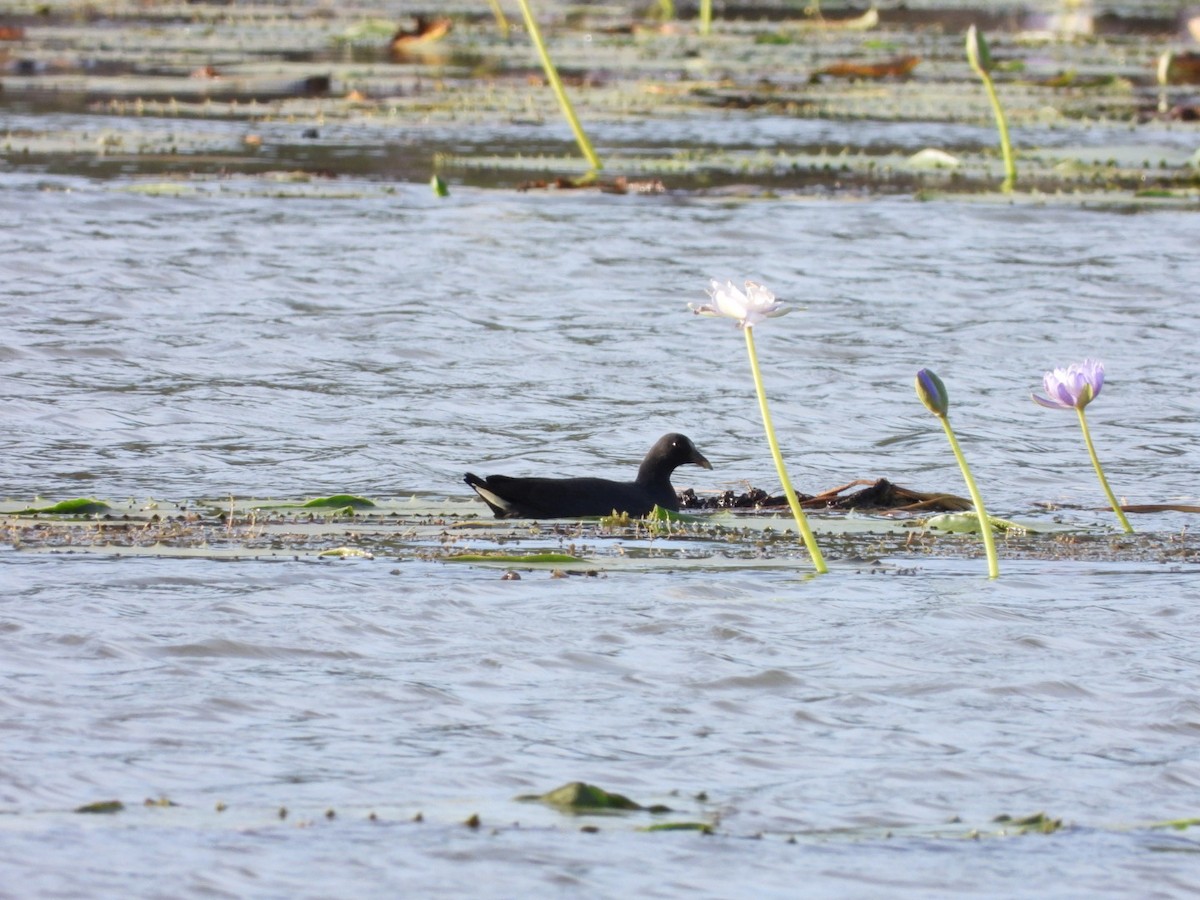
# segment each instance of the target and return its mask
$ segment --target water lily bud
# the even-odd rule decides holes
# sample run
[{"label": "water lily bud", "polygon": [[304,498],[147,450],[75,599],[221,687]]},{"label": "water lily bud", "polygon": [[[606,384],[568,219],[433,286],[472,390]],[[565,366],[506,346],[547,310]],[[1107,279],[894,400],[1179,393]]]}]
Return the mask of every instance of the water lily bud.
[{"label": "water lily bud", "polygon": [[922,369],[916,374],[915,385],[917,395],[928,409],[940,418],[945,418],[948,412],[948,397],[944,383],[935,373],[927,369]]},{"label": "water lily bud", "polygon": [[988,45],[982,33],[978,31],[975,25],[971,25],[968,29],[966,35],[966,53],[969,64],[976,73],[982,75],[991,71],[994,65]]}]

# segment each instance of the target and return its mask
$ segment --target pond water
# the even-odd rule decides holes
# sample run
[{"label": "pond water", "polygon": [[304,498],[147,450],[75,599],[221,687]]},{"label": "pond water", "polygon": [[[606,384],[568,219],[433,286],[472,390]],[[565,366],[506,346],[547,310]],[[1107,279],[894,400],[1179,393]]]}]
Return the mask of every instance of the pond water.
[{"label": "pond water", "polygon": [[[758,558],[716,542],[657,543],[641,568],[599,565],[599,577],[554,578],[536,567],[503,581],[500,570],[402,553],[323,561],[309,553],[269,560],[0,551],[4,765],[0,781],[0,884],[27,896],[389,896],[453,891],[482,896],[1174,896],[1189,893],[1200,876],[1195,833],[1148,826],[1197,814],[1200,778],[1195,542],[1182,512],[1134,517],[1135,527],[1193,549],[1175,562],[1004,557],[1001,579],[988,582],[979,552],[871,560],[830,551],[831,575],[813,579],[803,550],[788,546]],[[1089,412],[1097,446],[1117,493],[1133,503],[1196,503],[1200,438],[1190,389],[1200,317],[1193,302],[1199,225],[1190,213],[1089,209],[1022,198],[923,203],[909,200],[526,194],[456,189],[443,201],[423,186],[341,182],[334,188],[205,181],[183,196],[145,196],[130,182],[9,174],[0,179],[5,426],[0,495],[21,504],[78,497],[197,502],[200,498],[302,498],[344,492],[402,500],[454,519],[480,511],[460,479],[465,471],[619,476],[632,471],[653,439],[672,429],[688,433],[713,463],[713,472],[685,468],[676,486],[777,490],[738,330],[731,323],[695,318],[708,279],[756,277],[804,309],[758,328],[758,344],[773,413],[796,486],[810,493],[858,478],[886,477],[912,488],[964,492],[938,423],[913,396],[912,377],[924,365],[945,379],[952,416],[991,513],[1114,533],[1072,415],[1034,407],[1028,397],[1045,369],[1094,355],[1107,362],[1109,382]],[[575,817],[515,798],[582,780],[674,812]],[[1050,835],[995,821],[1042,812],[1064,826]],[[641,831],[655,822],[707,822],[715,833]],[[121,799],[125,810],[98,816],[71,812],[85,803]]]}]

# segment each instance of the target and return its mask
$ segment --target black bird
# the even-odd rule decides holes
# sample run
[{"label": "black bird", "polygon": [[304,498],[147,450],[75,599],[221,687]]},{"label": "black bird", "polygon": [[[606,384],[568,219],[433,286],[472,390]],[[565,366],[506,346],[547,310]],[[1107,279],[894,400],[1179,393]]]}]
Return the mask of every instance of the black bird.
[{"label": "black bird", "polygon": [[562,478],[492,476],[481,478],[468,472],[464,479],[490,507],[497,518],[572,518],[612,515],[614,511],[640,517],[649,513],[655,505],[665,509],[678,510],[678,498],[669,478],[678,466],[691,463],[710,470],[712,465],[683,434],[669,433],[659,439],[644,458],[634,482],[624,482],[592,477]]}]

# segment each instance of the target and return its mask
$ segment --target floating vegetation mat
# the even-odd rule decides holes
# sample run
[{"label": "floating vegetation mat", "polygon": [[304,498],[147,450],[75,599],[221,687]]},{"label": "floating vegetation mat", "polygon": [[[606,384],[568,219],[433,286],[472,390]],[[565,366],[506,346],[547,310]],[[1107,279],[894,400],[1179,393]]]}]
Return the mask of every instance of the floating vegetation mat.
[{"label": "floating vegetation mat", "polygon": [[543,840],[554,833],[568,831],[641,833],[650,841],[660,832],[694,832],[714,838],[772,840],[795,844],[849,844],[872,842],[984,841],[1052,835],[1090,835],[1098,831],[1140,837],[1153,850],[1195,853],[1195,831],[1200,819],[1148,820],[1120,825],[1071,823],[1042,811],[1019,815],[1001,813],[975,824],[956,819],[940,824],[884,823],[830,828],[810,827],[787,832],[740,832],[723,824],[721,802],[702,791],[690,795],[672,791],[657,802],[645,804],[592,784],[573,782],[542,794],[472,802],[447,802],[428,810],[385,802],[372,806],[266,806],[233,802],[197,803],[188,798],[157,797],[136,801],[105,799],[82,803],[73,809],[45,809],[8,816],[0,823],[0,830],[12,831],[50,822],[77,827],[151,827],[204,831],[228,830],[260,833],[272,829],[310,828],[366,821],[382,826],[432,829],[485,829],[489,834],[537,832]]},{"label": "floating vegetation mat", "polygon": [[[507,577],[538,570],[560,577],[675,570],[806,569],[808,559],[787,511],[723,509],[636,519],[622,515],[588,520],[499,520],[481,516],[476,501],[432,499],[377,500],[343,495],[313,500],[277,501],[233,499],[187,502],[75,499],[54,503],[0,503],[0,533],[11,550],[32,553],[79,553],[132,556],[270,560],[275,559],[424,561],[495,569]],[[974,560],[982,555],[977,518],[970,513],[852,512],[814,514],[812,524],[824,553],[842,569],[905,572],[934,559]],[[992,519],[1002,559],[1195,566],[1200,563],[1200,538],[1184,528],[1168,532],[1149,529],[1128,536],[1107,526],[1074,524],[1069,517],[1086,511],[1059,511],[1014,519]],[[1196,511],[1193,506],[1138,507],[1150,521],[1158,514]]]},{"label": "floating vegetation mat", "polygon": [[[1200,66],[1184,55],[1164,66],[1162,55],[1186,38],[1177,3],[1094,3],[1091,12],[1034,10],[1013,1],[880,3],[868,9],[778,2],[720,5],[711,34],[701,35],[693,18],[654,19],[655,4],[538,3],[546,39],[570,97],[605,166],[591,179],[520,22],[504,30],[483,3],[440,3],[438,18],[422,21],[371,5],[115,3],[17,2],[0,14],[0,169],[148,181],[147,192],[171,193],[166,185],[238,177],[425,183],[436,170],[447,184],[506,189],[595,188],[620,193],[919,193],[927,197],[997,192],[1003,171],[989,104],[965,59],[963,33],[971,23],[987,31],[996,63],[994,77],[1017,145],[1017,194],[1048,202],[1091,202],[1116,195],[1122,202],[1195,205],[1199,196]],[[283,195],[342,196],[362,188],[312,189]]]}]

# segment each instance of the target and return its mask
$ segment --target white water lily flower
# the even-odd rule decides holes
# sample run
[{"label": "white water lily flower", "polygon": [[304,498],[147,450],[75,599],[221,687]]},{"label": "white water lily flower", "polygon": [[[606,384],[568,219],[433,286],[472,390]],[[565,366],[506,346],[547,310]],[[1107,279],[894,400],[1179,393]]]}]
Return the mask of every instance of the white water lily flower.
[{"label": "white water lily flower", "polygon": [[782,316],[791,311],[782,301],[778,301],[773,293],[764,286],[752,281],[745,281],[745,293],[728,281],[723,285],[713,279],[708,292],[712,302],[702,306],[688,305],[694,313],[700,315],[731,318],[737,320],[739,328],[750,328],[767,318]]}]

